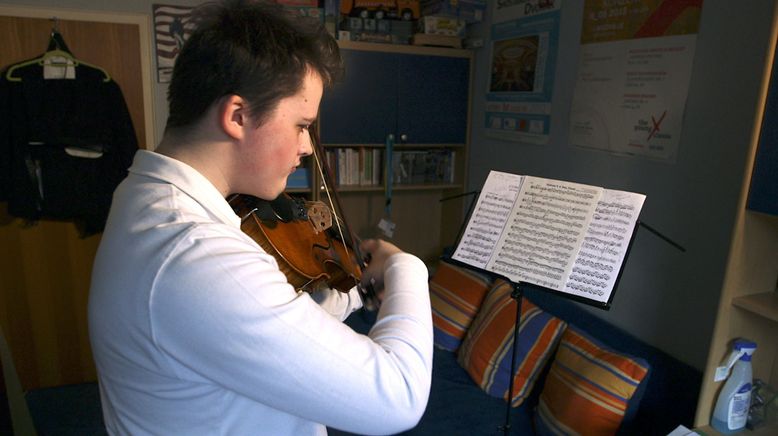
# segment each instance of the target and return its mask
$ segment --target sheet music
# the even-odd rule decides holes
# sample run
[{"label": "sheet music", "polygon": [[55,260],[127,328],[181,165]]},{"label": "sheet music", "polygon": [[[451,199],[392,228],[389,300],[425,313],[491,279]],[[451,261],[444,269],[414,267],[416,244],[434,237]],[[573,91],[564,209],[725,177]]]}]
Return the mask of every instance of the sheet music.
[{"label": "sheet music", "polygon": [[485,270],[493,254],[522,185],[524,177],[503,172],[491,171],[482,189],[464,233],[454,253],[452,258]]},{"label": "sheet music", "polygon": [[626,254],[633,231],[645,200],[645,195],[621,191],[605,190],[598,204],[579,252],[570,276],[565,286],[565,292],[605,303],[608,302]]},{"label": "sheet music", "polygon": [[516,282],[524,281],[559,291],[563,290],[568,276],[574,265],[575,257],[586,233],[603,189],[598,187],[567,182],[526,176],[521,186],[518,198],[497,245],[496,252],[487,265],[485,269],[499,273]]},{"label": "sheet music", "polygon": [[569,182],[493,171],[487,178],[462,236],[452,258],[480,269],[496,273],[516,283],[529,283],[595,302],[607,304],[610,300],[629,247],[646,195]]}]

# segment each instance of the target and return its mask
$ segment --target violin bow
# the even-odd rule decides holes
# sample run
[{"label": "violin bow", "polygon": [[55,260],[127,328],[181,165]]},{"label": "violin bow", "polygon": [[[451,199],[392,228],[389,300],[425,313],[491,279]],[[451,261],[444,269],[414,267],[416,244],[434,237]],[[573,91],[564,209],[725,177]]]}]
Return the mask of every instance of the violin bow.
[{"label": "violin bow", "polygon": [[[364,256],[357,242],[359,239],[353,232],[344,217],[340,218],[340,213],[343,209],[340,200],[329,165],[323,161],[325,154],[324,148],[319,139],[318,134],[318,125],[312,125],[309,129],[309,133],[311,137],[314,159],[327,196],[330,204],[335,221],[338,225],[338,229],[340,236],[344,243],[344,247],[350,245],[355,255],[356,260],[360,270],[364,270],[366,263],[369,259]],[[376,308],[380,305],[380,301],[377,297],[376,292],[371,282],[364,286],[360,281],[357,285],[364,304],[368,307],[372,306]],[[341,222],[348,237],[348,242],[346,239],[341,228]]]},{"label": "violin bow", "polygon": [[[313,124],[309,130],[311,138],[314,157],[324,189],[328,198],[332,212],[338,224],[338,230],[345,245],[350,245],[355,254],[359,266],[362,270],[366,266],[365,259],[361,252],[357,243],[358,239],[351,229],[344,217],[342,219],[339,214],[343,209],[340,200],[329,166],[323,160],[325,153],[324,148],[319,139],[318,134],[318,126]],[[340,224],[342,224],[348,237],[348,242],[344,236]]]}]

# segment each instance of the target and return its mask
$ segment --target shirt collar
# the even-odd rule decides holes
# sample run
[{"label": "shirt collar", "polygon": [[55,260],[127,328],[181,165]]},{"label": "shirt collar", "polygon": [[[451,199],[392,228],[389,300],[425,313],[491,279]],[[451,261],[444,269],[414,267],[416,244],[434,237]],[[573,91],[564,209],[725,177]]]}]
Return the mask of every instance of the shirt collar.
[{"label": "shirt collar", "polygon": [[167,156],[147,150],[138,150],[134,158],[133,164],[129,169],[129,173],[155,178],[173,185],[191,197],[226,224],[240,228],[240,219],[234,212],[227,201],[211,182],[199,172],[187,164]]}]

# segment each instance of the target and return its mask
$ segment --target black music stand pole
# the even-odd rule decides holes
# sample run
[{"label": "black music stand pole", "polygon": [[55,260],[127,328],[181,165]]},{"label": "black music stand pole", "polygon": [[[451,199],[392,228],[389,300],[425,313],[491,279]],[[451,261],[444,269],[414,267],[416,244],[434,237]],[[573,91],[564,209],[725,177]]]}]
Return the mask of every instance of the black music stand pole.
[{"label": "black music stand pole", "polygon": [[523,294],[522,283],[511,282],[513,289],[511,296],[516,302],[516,314],[513,339],[509,386],[507,397],[505,424],[501,428],[506,436],[510,434],[510,423],[512,404],[512,396],[516,369],[516,363],[518,351],[521,316],[521,306]]}]

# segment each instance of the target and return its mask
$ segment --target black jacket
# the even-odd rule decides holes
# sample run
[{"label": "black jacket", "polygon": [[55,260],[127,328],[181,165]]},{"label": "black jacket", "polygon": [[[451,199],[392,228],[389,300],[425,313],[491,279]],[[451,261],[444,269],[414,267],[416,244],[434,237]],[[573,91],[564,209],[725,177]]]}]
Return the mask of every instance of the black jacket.
[{"label": "black jacket", "polygon": [[138,147],[131,119],[119,86],[100,70],[81,64],[75,68],[75,79],[43,79],[43,66],[35,63],[13,70],[11,80],[7,77],[8,66],[0,75],[0,201],[7,201],[9,214],[30,221],[43,219],[74,220],[83,237],[103,230],[113,191],[124,177]]}]

